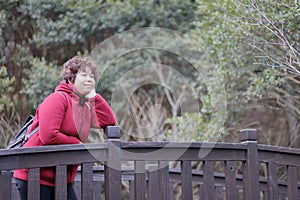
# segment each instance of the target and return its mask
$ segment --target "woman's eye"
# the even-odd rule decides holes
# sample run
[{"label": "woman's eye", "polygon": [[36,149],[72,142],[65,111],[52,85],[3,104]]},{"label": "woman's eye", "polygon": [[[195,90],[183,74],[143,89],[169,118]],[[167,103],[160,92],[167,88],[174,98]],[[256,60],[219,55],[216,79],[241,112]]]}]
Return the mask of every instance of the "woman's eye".
[{"label": "woman's eye", "polygon": [[92,74],[86,73],[80,73],[80,76],[85,77],[89,77],[93,79],[96,77]]}]

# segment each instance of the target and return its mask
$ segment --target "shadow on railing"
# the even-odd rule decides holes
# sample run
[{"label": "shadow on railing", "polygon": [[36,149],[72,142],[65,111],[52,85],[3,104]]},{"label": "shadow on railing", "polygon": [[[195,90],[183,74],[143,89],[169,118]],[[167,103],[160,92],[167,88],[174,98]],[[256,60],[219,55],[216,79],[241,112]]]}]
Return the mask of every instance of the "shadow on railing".
[{"label": "shadow on railing", "polygon": [[[56,199],[66,199],[66,175],[67,165],[74,164],[80,164],[74,185],[79,199],[108,199],[112,200],[123,199],[159,199],[163,200],[174,199],[174,195],[179,195],[181,199],[247,199],[251,200],[264,199],[299,199],[300,190],[297,170],[298,172],[300,165],[300,150],[296,149],[258,145],[256,141],[256,131],[251,129],[241,131],[241,143],[202,143],[148,142],[120,142],[120,131],[118,127],[107,127],[105,131],[107,142],[100,144],[72,145],[64,145],[37,147],[9,150],[0,150],[0,198],[5,200],[12,199],[18,199],[17,193],[12,176],[12,169],[29,168],[28,200],[39,199],[39,167],[56,166]],[[196,162],[199,169],[194,168]]]}]

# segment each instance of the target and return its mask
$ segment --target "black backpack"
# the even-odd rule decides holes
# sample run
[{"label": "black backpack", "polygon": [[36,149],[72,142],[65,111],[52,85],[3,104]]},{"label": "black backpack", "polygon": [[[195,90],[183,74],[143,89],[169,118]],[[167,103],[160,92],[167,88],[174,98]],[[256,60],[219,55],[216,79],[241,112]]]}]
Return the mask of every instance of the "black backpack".
[{"label": "black backpack", "polygon": [[[7,147],[7,149],[11,149],[18,148],[22,147],[28,140],[31,136],[35,134],[39,129],[39,127],[37,127],[30,133],[28,133],[28,130],[31,128],[34,117],[35,116],[29,115],[26,119],[22,127],[18,132],[13,139],[9,144]],[[60,91],[56,93],[59,93],[64,96],[65,99],[67,100],[65,93]]]},{"label": "black backpack", "polygon": [[31,128],[34,117],[35,116],[29,115],[26,119],[22,127],[18,132],[13,139],[9,144],[7,147],[7,149],[11,149],[18,148],[22,147],[28,139],[38,131],[39,127],[37,127],[30,133],[28,133],[28,130]]},{"label": "black backpack", "polygon": [[[31,128],[34,117],[35,116],[29,115],[26,119],[22,127],[18,132],[13,139],[9,144],[7,147],[7,149],[13,149],[22,147],[28,140],[31,136],[35,134],[39,129],[39,127],[37,127],[30,133],[28,133],[28,130]],[[62,93],[60,91],[56,93],[59,93],[64,96],[64,97],[67,101],[67,98],[63,91]],[[87,105],[90,111],[91,111],[91,107],[89,103],[87,103]]]}]

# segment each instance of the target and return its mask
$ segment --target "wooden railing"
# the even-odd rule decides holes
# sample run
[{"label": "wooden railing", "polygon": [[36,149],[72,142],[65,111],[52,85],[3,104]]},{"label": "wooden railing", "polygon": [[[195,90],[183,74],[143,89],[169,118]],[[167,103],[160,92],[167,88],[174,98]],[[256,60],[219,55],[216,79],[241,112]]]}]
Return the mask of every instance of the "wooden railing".
[{"label": "wooden railing", "polygon": [[39,167],[56,166],[56,199],[66,199],[66,175],[67,165],[74,164],[80,164],[80,169],[75,180],[74,186],[79,199],[107,199],[111,200],[124,199],[158,199],[162,200],[171,199],[178,195],[182,199],[223,199],[232,200],[237,199],[256,200],[260,199],[279,200],[287,198],[291,200],[300,199],[300,188],[299,184],[300,150],[288,148],[259,145],[256,141],[256,131],[250,129],[241,131],[241,143],[197,143],[153,142],[120,142],[120,131],[118,127],[107,127],[105,134],[108,139],[105,143],[99,144],[73,145],[64,145],[37,147],[9,150],[0,150],[0,199],[6,200],[13,199],[18,199],[17,193],[12,176],[12,169],[29,168],[28,199],[32,200],[39,199]]}]

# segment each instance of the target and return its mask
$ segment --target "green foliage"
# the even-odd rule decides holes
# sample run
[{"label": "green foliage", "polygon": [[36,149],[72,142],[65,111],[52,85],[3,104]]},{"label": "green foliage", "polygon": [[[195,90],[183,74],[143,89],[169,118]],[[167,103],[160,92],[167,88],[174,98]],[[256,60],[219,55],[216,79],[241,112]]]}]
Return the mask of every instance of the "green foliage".
[{"label": "green foliage", "polygon": [[252,79],[253,79],[248,86],[248,87],[245,93],[244,94],[246,99],[249,100],[255,98],[260,99],[264,98],[264,92],[261,91],[272,91],[274,88],[274,86],[280,86],[284,83],[284,79],[282,79],[280,74],[277,70],[270,68],[269,69],[267,68],[261,73],[263,74],[253,74]]},{"label": "green foliage", "polygon": [[[14,87],[16,92],[22,90],[22,79],[28,79],[27,75],[22,72],[31,67],[30,63],[33,58],[44,59],[49,63],[55,63],[62,64],[69,58],[79,53],[83,54],[87,54],[100,42],[109,37],[119,32],[138,27],[153,26],[159,26],[184,31],[189,30],[192,22],[196,16],[193,11],[197,8],[194,3],[188,0],[184,1],[172,0],[167,2],[163,1],[115,1],[93,1],[95,0],[81,1],[70,0],[38,1],[31,0],[25,1],[19,1],[9,0],[1,5],[1,30],[7,30],[1,33],[1,40],[0,44],[3,50],[1,53],[5,54],[4,58],[1,62],[9,69],[16,67],[21,71],[13,70],[17,74],[9,74],[19,81]],[[18,109],[23,110],[21,104]],[[35,99],[34,102],[39,102],[39,99]],[[16,100],[20,102],[21,96]]]},{"label": "green foliage", "polygon": [[[242,95],[246,94],[249,95],[253,90],[256,97],[258,92],[263,93],[263,90],[268,90],[272,87],[276,87],[281,81],[282,76],[281,72],[287,69],[296,72],[298,65],[293,65],[283,58],[289,58],[293,61],[297,61],[296,55],[299,53],[299,31],[295,22],[299,20],[298,9],[299,3],[287,1],[283,2],[263,1],[239,1],[229,0],[225,1],[199,1],[199,19],[195,24],[199,29],[195,32],[202,47],[207,51],[207,55],[217,64],[221,70],[220,72],[225,75],[228,80],[226,88],[235,90],[238,85],[244,85]],[[247,85],[259,85],[260,91],[254,91],[253,87],[249,88],[252,91],[247,91]],[[239,77],[243,78],[243,81]]]},{"label": "green foliage", "polygon": [[[191,85],[193,89],[191,90],[196,91],[194,98],[198,101],[199,110],[195,110],[192,112],[188,112],[182,113],[178,116],[174,116],[168,119],[168,123],[172,124],[172,130],[169,130],[168,135],[169,133],[168,139],[176,138],[177,140],[192,141],[217,141],[221,140],[226,133],[224,129],[226,115],[227,103],[227,96],[224,85],[223,79],[223,75],[219,72],[217,68],[214,64],[210,62],[204,57],[200,57],[199,63],[202,63],[196,67],[198,71],[197,76],[192,82]],[[170,134],[173,132],[173,135]],[[189,106],[193,106],[192,104]]]},{"label": "green foliage", "polygon": [[186,32],[192,27],[191,23],[195,17],[193,10],[197,7],[190,1],[181,1],[175,0],[158,2],[158,4],[150,1],[110,1],[106,2],[93,0],[85,1],[63,0],[65,1],[55,0],[53,1],[44,1],[40,2],[34,1],[29,1],[20,5],[20,10],[24,15],[28,15],[34,23],[36,30],[33,35],[32,41],[38,48],[43,49],[43,56],[48,59],[63,59],[67,56],[69,57],[80,51],[89,51],[100,42],[116,33],[139,27],[153,26],[157,26]]},{"label": "green foliage", "polygon": [[33,59],[31,63],[32,67],[31,69],[24,72],[29,76],[28,80],[24,80],[24,83],[25,87],[22,91],[22,93],[27,95],[29,96],[31,100],[30,102],[35,109],[42,101],[42,100],[52,92],[53,92],[55,88],[62,79],[60,75],[60,70],[56,65],[49,63],[45,63],[47,62],[43,59],[41,60],[37,59]]},{"label": "green foliage", "polygon": [[9,108],[13,107],[13,103],[10,99],[9,96],[12,91],[10,90],[12,89],[11,87],[14,81],[14,77],[10,78],[8,76],[7,71],[5,67],[6,66],[1,66],[0,69],[0,112],[2,113]]},{"label": "green foliage", "polygon": [[173,125],[178,129],[176,133],[172,132],[172,130],[168,130],[166,134],[166,141],[184,141],[193,142],[218,141],[225,135],[224,131],[223,126],[219,126],[223,119],[221,121],[213,120],[208,120],[211,119],[210,114],[204,113],[197,112],[193,113],[185,113],[181,116],[173,118],[169,118],[166,122]]},{"label": "green foliage", "polygon": [[0,141],[1,141],[0,145],[0,149],[7,147],[7,146],[11,140],[15,135],[17,132],[21,127],[20,118],[19,114],[15,111],[13,111],[9,116],[7,115],[1,115],[0,118],[0,128],[1,126],[0,133]]},{"label": "green foliage", "polygon": [[147,26],[155,27],[168,28],[174,30],[178,30],[184,32],[188,31],[192,26],[192,24],[190,24],[195,17],[194,11],[197,5],[191,1],[168,0],[170,1],[117,1],[113,3],[109,3],[107,9],[106,17],[103,21],[105,27],[115,27],[118,32],[126,30],[129,28],[143,27]]},{"label": "green foliage", "polygon": [[[205,54],[210,61],[216,64],[216,72],[224,78],[224,84],[226,91],[229,113],[226,124],[241,126],[236,124],[246,109],[248,103],[258,101],[263,102],[273,100],[278,109],[287,109],[287,113],[299,113],[299,102],[296,97],[299,72],[299,49],[300,45],[299,18],[299,2],[286,0],[282,1],[268,1],[246,0],[238,1],[234,0],[218,1],[201,0],[197,11],[199,18],[194,22],[197,29],[192,31],[195,39],[200,43],[199,47],[207,53]],[[287,86],[293,86],[286,90]],[[236,115],[236,113],[241,113],[241,115]],[[300,119],[298,114],[297,118]]]},{"label": "green foliage", "polygon": [[[227,124],[233,124],[237,116],[234,114],[243,110],[246,102],[274,98],[284,107],[290,108],[294,116],[300,118],[299,101],[296,96],[300,93],[297,89],[300,58],[299,2],[287,0],[280,1],[236,0],[213,1],[209,0],[188,0],[148,1],[130,0],[126,1],[118,0],[97,1],[93,0],[82,1],[68,0],[37,1],[33,0],[10,1],[1,2],[0,19],[0,61],[1,71],[0,91],[1,111],[7,107],[17,110],[22,117],[39,104],[45,96],[49,94],[60,80],[58,68],[69,58],[77,54],[89,54],[99,45],[105,43],[106,39],[129,30],[146,27],[161,27],[175,30],[194,38],[194,44],[183,44],[180,37],[165,35],[159,35],[149,31],[142,35],[138,35],[134,32],[126,38],[118,38],[112,42],[112,49],[100,52],[101,56],[95,59],[99,65],[101,77],[97,90],[107,98],[113,93],[116,82],[128,72],[136,72],[134,67],[154,63],[169,66],[188,79],[188,84],[179,78],[176,83],[184,88],[188,85],[192,87],[199,102],[200,113],[180,113],[178,119],[174,116],[170,116],[170,124],[177,128],[178,133],[183,134],[193,128],[206,133],[205,137],[196,139],[210,138],[215,133],[222,133],[223,129],[219,125],[223,123],[224,109],[227,105],[229,115]],[[142,88],[148,90],[150,95],[165,94],[162,89],[147,85]],[[137,82],[150,76],[140,71],[127,83]],[[144,37],[150,38],[156,49],[146,48],[142,44]],[[172,107],[172,99],[168,99],[167,106]],[[190,63],[201,63],[192,69]],[[180,55],[187,55],[190,60],[186,60]],[[119,55],[113,58],[109,55]],[[183,125],[186,120],[186,129]],[[222,91],[226,88],[226,94]],[[139,49],[140,44],[143,48]]]}]

